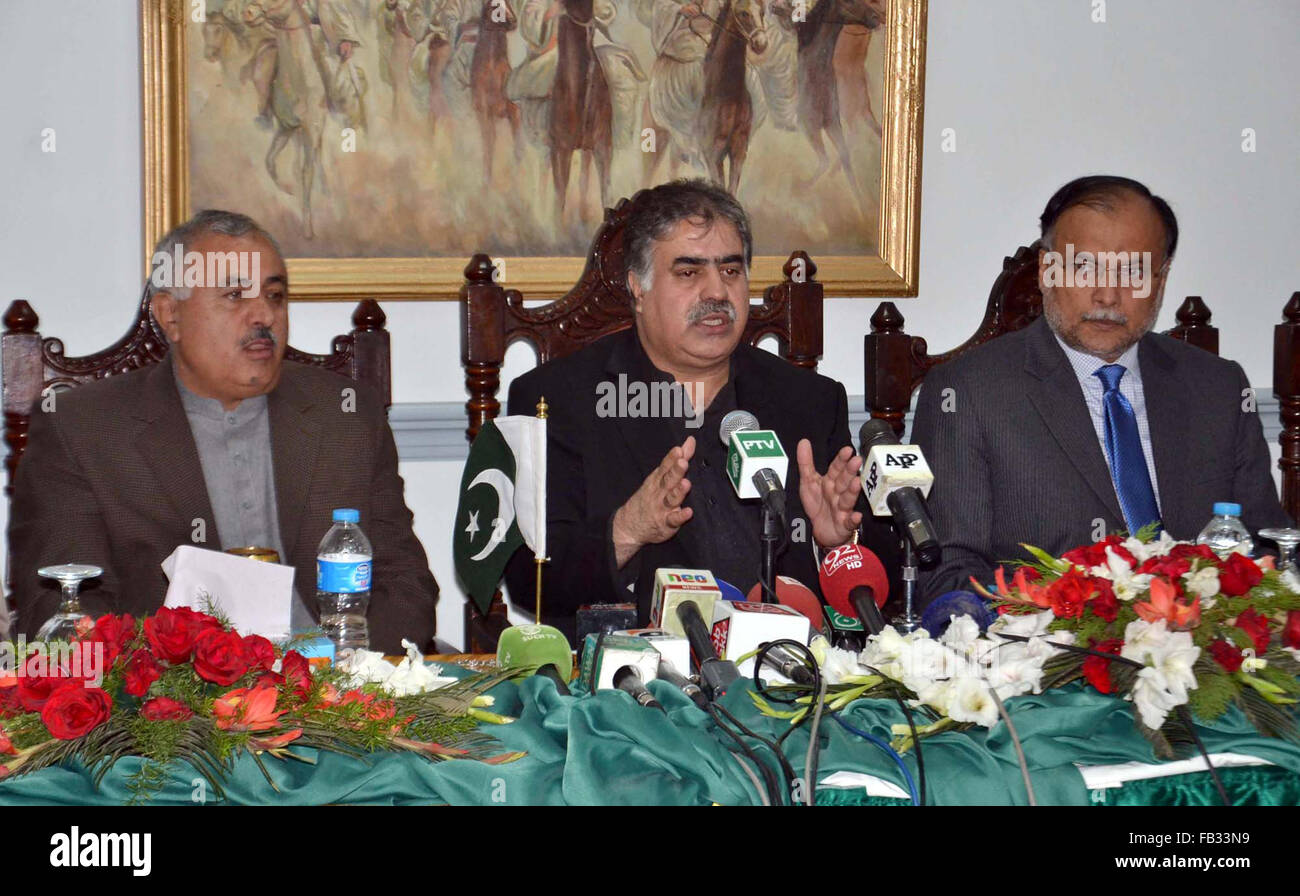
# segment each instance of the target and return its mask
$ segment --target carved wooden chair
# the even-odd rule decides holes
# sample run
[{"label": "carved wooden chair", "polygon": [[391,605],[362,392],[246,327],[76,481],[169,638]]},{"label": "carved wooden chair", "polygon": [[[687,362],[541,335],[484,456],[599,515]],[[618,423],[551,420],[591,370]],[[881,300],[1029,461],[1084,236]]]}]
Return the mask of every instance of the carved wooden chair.
[{"label": "carved wooden chair", "polygon": [[[1001,335],[1019,330],[1035,321],[1042,312],[1042,296],[1038,284],[1038,241],[1027,247],[1021,246],[1013,256],[1004,258],[1002,271],[992,285],[983,319],[974,334],[959,346],[947,352],[931,355],[925,339],[904,333],[904,318],[893,302],[882,302],[870,318],[871,330],[864,338],[864,374],[866,409],[873,417],[887,421],[901,435],[914,391],[931,369]],[[1219,346],[1218,330],[1210,323],[1211,313],[1200,296],[1188,296],[1176,312],[1177,325],[1166,333],[1217,355]],[[1300,433],[1297,429],[1297,468],[1300,472]]]},{"label": "carved wooden chair", "polygon": [[1283,310],[1283,321],[1274,327],[1273,384],[1274,392],[1279,401],[1282,430],[1279,437],[1281,456],[1279,462],[1282,484],[1282,506],[1293,520],[1300,520],[1300,291],[1293,293]]},{"label": "carved wooden chair", "polygon": [[[499,415],[500,372],[508,345],[520,339],[534,344],[540,364],[568,354],[599,338],[633,326],[632,298],[625,285],[623,230],[638,194],[605,211],[604,222],[596,234],[580,279],[567,295],[542,307],[526,308],[522,293],[493,282],[491,258],[484,254],[474,254],[465,271],[466,281],[461,290],[461,324],[462,358],[469,395],[467,438],[472,442],[484,422]],[[823,286],[815,281],[816,266],[803,250],[794,252],[785,264],[783,281],[766,289],[760,304],[751,304],[744,339],[753,344],[770,335],[776,337],[782,357],[799,366],[815,370],[823,345]],[[466,650],[471,653],[495,650],[496,638],[508,624],[504,602],[498,592],[486,618],[468,600],[465,609]]]},{"label": "carved wooden chair", "polygon": [[[61,339],[41,336],[38,330],[39,317],[28,302],[16,299],[4,313],[0,347],[4,367],[0,373],[6,455],[6,496],[11,496],[16,469],[26,449],[31,416],[37,401],[49,390],[64,389],[147,366],[163,359],[169,347],[166,338],[150,313],[148,297],[144,297],[129,331],[112,346],[90,355],[67,357]],[[390,333],[385,329],[386,315],[376,301],[368,299],[359,302],[352,315],[353,330],[334,339],[329,354],[315,355],[288,347],[285,360],[323,367],[379,389],[387,407],[391,402]]]}]

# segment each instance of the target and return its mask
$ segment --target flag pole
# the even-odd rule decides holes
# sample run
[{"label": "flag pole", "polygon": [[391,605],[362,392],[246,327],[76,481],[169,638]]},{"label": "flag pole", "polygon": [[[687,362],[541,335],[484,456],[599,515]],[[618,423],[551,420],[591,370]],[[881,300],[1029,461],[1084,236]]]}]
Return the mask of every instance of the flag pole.
[{"label": "flag pole", "polygon": [[[535,555],[535,567],[536,571],[535,584],[535,624],[542,624],[542,566],[546,562],[544,558]],[[536,406],[536,416],[540,419],[547,420],[549,407],[544,396],[540,396]]]}]

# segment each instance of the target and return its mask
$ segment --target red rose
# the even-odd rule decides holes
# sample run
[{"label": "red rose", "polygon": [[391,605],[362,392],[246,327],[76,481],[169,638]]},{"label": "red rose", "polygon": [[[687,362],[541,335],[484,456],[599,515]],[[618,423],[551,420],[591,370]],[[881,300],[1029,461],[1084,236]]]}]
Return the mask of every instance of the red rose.
[{"label": "red rose", "polygon": [[1090,577],[1084,575],[1072,566],[1064,575],[1047,587],[1046,592],[1052,610],[1057,618],[1076,618],[1082,615],[1085,604],[1092,596],[1094,589]]},{"label": "red rose", "polygon": [[15,684],[7,687],[0,687],[0,719],[20,714],[25,711],[19,698],[19,687]]},{"label": "red rose", "polygon": [[140,648],[134,652],[126,663],[125,672],[125,690],[131,696],[139,698],[144,696],[152,684],[161,676],[162,670],[150,652]]},{"label": "red rose", "polygon": [[1178,560],[1199,558],[1211,562],[1216,566],[1220,564],[1219,558],[1207,545],[1193,544],[1176,544],[1169,553],[1169,558]]},{"label": "red rose", "polygon": [[1220,591],[1227,596],[1239,596],[1245,594],[1262,580],[1263,574],[1258,565],[1252,560],[1239,553],[1233,552],[1225,561],[1219,575]]},{"label": "red rose", "polygon": [[279,688],[283,686],[284,682],[284,678],[281,674],[271,671],[265,671],[253,682],[252,688],[265,687]]},{"label": "red rose", "polygon": [[1235,626],[1248,634],[1254,643],[1257,655],[1262,656],[1267,650],[1271,637],[1269,631],[1267,618],[1255,612],[1252,607],[1248,607],[1236,618]]},{"label": "red rose", "polygon": [[1111,548],[1115,554],[1123,558],[1132,566],[1135,562],[1135,557],[1122,544],[1123,539],[1116,535],[1111,535],[1090,545],[1073,549],[1063,555],[1063,559],[1086,569],[1106,564],[1108,559],[1106,552],[1107,547]]},{"label": "red rose", "polygon": [[1221,638],[1210,643],[1209,652],[1215,660],[1227,673],[1233,673],[1239,669],[1243,660],[1243,651]]},{"label": "red rose", "polygon": [[84,643],[104,643],[104,663],[110,667],[126,648],[136,634],[136,623],[133,617],[128,614],[123,616],[105,615],[95,621],[94,628],[80,640]]},{"label": "red rose", "polygon": [[213,628],[208,628],[199,633],[194,645],[194,670],[199,677],[222,686],[230,685],[249,671],[249,657],[244,645],[244,639],[236,632]]},{"label": "red rose", "polygon": [[196,637],[200,632],[209,628],[220,628],[220,623],[212,617],[183,607],[177,608],[164,608],[158,610],[155,615],[145,620],[143,626],[146,637],[155,656],[172,664],[188,662],[192,656]]},{"label": "red rose", "polygon": [[300,699],[306,699],[311,687],[312,677],[309,661],[296,651],[290,650],[284,656],[281,663],[281,673],[287,687]]},{"label": "red rose", "polygon": [[1163,557],[1151,557],[1137,569],[1137,573],[1142,574],[1148,573],[1168,577],[1172,582],[1177,582],[1182,575],[1190,571],[1191,567],[1191,561],[1183,558]]},{"label": "red rose", "polygon": [[[1288,612],[1287,618],[1282,633],[1282,642],[1285,647],[1296,649],[1300,648],[1300,611],[1294,610]],[[0,712],[3,708],[3,698],[0,694]]]},{"label": "red rose", "polygon": [[190,708],[179,701],[166,697],[156,697],[143,704],[140,709],[141,716],[150,721],[183,720],[191,718],[194,714]]},{"label": "red rose", "polygon": [[261,635],[248,635],[243,638],[243,646],[246,652],[249,666],[254,669],[269,670],[273,667],[275,660],[274,648],[270,641]]},{"label": "red rose", "polygon": [[1118,601],[1115,595],[1110,581],[1099,578],[1091,578],[1090,580],[1097,593],[1087,604],[1088,609],[1095,615],[1107,622],[1112,622],[1116,619],[1118,611]]},{"label": "red rose", "polygon": [[[1110,660],[1103,657],[1089,655],[1083,662],[1082,670],[1086,680],[1100,693],[1109,694],[1114,692],[1114,686],[1109,674]],[[1122,645],[1122,640],[1117,638],[1093,644],[1092,649],[1105,653],[1117,655]]]},{"label": "red rose", "polygon": [[0,728],[0,755],[17,755],[17,750],[3,728]]},{"label": "red rose", "polygon": [[40,712],[54,693],[66,686],[72,685],[79,688],[85,683],[84,679],[67,674],[65,670],[56,670],[54,674],[41,676],[26,675],[21,678],[17,689],[19,702],[26,712]]},{"label": "red rose", "polygon": [[48,699],[41,711],[42,721],[53,737],[63,740],[70,740],[83,736],[108,720],[112,707],[112,700],[106,692],[99,688],[68,686],[56,690]]}]

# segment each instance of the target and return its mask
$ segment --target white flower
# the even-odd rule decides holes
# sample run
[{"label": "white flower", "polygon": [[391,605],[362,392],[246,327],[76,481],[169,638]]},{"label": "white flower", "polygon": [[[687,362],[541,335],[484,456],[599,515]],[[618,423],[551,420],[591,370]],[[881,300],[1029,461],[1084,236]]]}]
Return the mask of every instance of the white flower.
[{"label": "white flower", "polygon": [[1031,656],[1027,650],[1011,652],[1010,648],[1006,651],[1002,651],[992,654],[992,660],[985,670],[985,676],[988,683],[994,688],[1003,700],[1030,692],[1039,693],[1042,675],[1042,658]]},{"label": "white flower", "polygon": [[1203,608],[1210,608],[1204,603],[1219,593],[1219,573],[1217,568],[1213,566],[1206,566],[1194,572],[1190,571],[1182,576],[1186,590],[1202,598],[1203,602]]},{"label": "white flower", "polygon": [[353,650],[341,656],[336,668],[350,674],[348,687],[358,687],[367,683],[379,684],[385,691],[395,696],[405,696],[424,692],[446,684],[449,680],[440,678],[441,667],[434,664],[426,664],[417,646],[403,639],[407,655],[397,666],[392,665],[380,651]]},{"label": "white flower", "polygon": [[1240,669],[1247,674],[1252,674],[1268,666],[1267,660],[1257,657],[1254,648],[1247,648],[1243,650],[1243,659]]},{"label": "white flower", "polygon": [[971,722],[987,728],[996,723],[999,717],[997,706],[986,684],[973,677],[963,677],[955,680],[949,700],[947,716],[958,722]]},{"label": "white flower", "polygon": [[1161,619],[1153,623],[1139,619],[1129,623],[1125,630],[1120,656],[1145,664],[1152,653],[1160,649],[1169,636],[1165,620]]},{"label": "white flower", "polygon": [[940,715],[949,716],[950,702],[953,695],[954,683],[950,681],[932,681],[919,688],[911,688],[917,693],[918,702],[929,706],[936,710]]},{"label": "white flower", "polygon": [[866,669],[859,664],[857,656],[853,652],[834,647],[825,638],[818,636],[813,639],[811,650],[817,660],[827,685],[838,685],[850,676],[858,676],[868,674]]},{"label": "white flower", "polygon": [[961,653],[966,653],[974,644],[979,637],[979,626],[969,615],[955,616],[950,617],[949,627],[941,637],[940,642]]},{"label": "white flower", "polygon": [[1000,633],[1022,637],[1034,637],[1046,634],[1048,627],[1055,617],[1051,610],[1045,610],[1039,613],[1022,615],[1010,614],[1003,614],[989,627],[988,632],[992,637]]},{"label": "white flower", "polygon": [[1140,670],[1132,691],[1132,698],[1144,725],[1153,730],[1158,730],[1163,724],[1169,712],[1182,702],[1168,688],[1165,676],[1159,669],[1148,667]]}]

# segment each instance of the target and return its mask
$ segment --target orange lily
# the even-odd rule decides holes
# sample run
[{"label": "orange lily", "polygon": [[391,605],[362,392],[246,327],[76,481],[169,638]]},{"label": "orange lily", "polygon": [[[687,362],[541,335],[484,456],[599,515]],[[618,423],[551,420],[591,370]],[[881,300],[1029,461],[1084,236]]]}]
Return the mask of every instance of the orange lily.
[{"label": "orange lily", "polygon": [[1271,555],[1264,555],[1257,558],[1252,558],[1258,567],[1262,570],[1268,571],[1276,569],[1275,558]]},{"label": "orange lily", "polygon": [[1046,587],[1034,584],[1028,581],[1026,568],[1022,567],[1017,570],[1010,585],[1006,582],[1004,566],[997,566],[994,576],[997,587],[997,594],[991,593],[972,576],[971,582],[976,591],[982,596],[1004,602],[1035,606],[1045,609],[1052,605],[1046,594]]},{"label": "orange lily", "polygon": [[303,733],[301,728],[299,728],[266,738],[256,737],[250,738],[249,747],[255,750],[268,750],[274,752],[299,738]]},{"label": "orange lily", "polygon": [[275,727],[278,719],[288,710],[275,712],[277,690],[273,686],[263,686],[235,689],[215,699],[213,706],[213,713],[218,728],[239,731],[264,731]]},{"label": "orange lily", "polygon": [[1181,604],[1176,599],[1177,592],[1174,586],[1164,578],[1157,577],[1150,580],[1150,601],[1135,604],[1134,609],[1140,618],[1148,622],[1155,622],[1162,619],[1166,621],[1170,630],[1187,630],[1196,626],[1200,621],[1201,609],[1199,597],[1194,597],[1190,604]]}]

